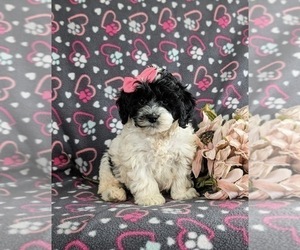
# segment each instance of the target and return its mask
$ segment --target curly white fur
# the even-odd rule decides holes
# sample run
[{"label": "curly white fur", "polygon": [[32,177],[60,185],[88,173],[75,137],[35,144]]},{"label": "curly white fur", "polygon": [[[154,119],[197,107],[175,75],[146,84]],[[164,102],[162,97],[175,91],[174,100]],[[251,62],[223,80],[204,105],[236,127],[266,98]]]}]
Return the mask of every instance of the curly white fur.
[{"label": "curly white fur", "polygon": [[[199,196],[193,187],[190,179],[191,169],[191,163],[195,153],[195,139],[192,128],[188,125],[187,128],[180,128],[177,121],[173,122],[172,117],[167,115],[167,111],[162,113],[165,114],[160,116],[162,126],[169,129],[157,133],[156,129],[136,127],[132,118],[125,124],[121,134],[116,137],[112,142],[109,150],[102,159],[99,173],[100,181],[98,193],[102,194],[102,199],[108,201],[122,201],[126,200],[126,193],[123,188],[123,184],[128,188],[133,195],[137,204],[142,205],[159,205],[165,203],[165,198],[161,195],[160,191],[165,190],[170,190],[171,198],[178,200],[189,199]],[[113,168],[111,166],[112,162]]]}]

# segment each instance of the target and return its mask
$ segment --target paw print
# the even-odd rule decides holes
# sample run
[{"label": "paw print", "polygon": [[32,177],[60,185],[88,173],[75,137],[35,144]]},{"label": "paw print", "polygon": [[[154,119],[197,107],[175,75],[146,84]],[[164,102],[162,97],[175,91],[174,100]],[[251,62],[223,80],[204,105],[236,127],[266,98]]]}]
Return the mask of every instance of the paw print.
[{"label": "paw print", "polygon": [[224,53],[228,55],[229,54],[233,53],[234,51],[234,45],[232,43],[228,43],[224,45],[223,48]]},{"label": "paw print", "polygon": [[222,82],[227,81],[232,78],[232,72],[223,72],[220,77]]},{"label": "paw print", "polygon": [[237,20],[238,24],[243,25],[247,25],[248,23],[248,17],[240,14],[239,16],[238,14]]},{"label": "paw print", "polygon": [[187,240],[185,243],[185,247],[188,249],[208,249],[213,249],[213,245],[212,244],[207,238],[204,234],[199,235],[195,232],[188,232],[187,236]]},{"label": "paw print", "polygon": [[189,30],[194,30],[196,28],[196,24],[195,20],[189,19],[191,18],[186,18],[184,21],[184,27]]},{"label": "paw print", "polygon": [[163,24],[163,29],[168,32],[170,32],[174,30],[175,25],[174,21],[170,19],[170,20],[165,21]]},{"label": "paw print", "polygon": [[114,133],[119,134],[121,131],[123,127],[122,123],[115,118],[114,117],[111,121],[111,123],[109,125],[111,129],[111,132]]},{"label": "paw print", "polygon": [[6,122],[2,122],[1,118],[0,121],[0,133],[3,133],[1,134],[6,135],[10,134],[11,128],[11,126]]},{"label": "paw print", "polygon": [[80,25],[75,23],[76,22],[71,22],[66,26],[68,27],[68,31],[70,34],[77,35],[79,32],[80,34]]},{"label": "paw print", "polygon": [[82,184],[76,186],[78,189],[87,190],[91,189],[92,187],[88,185]]},{"label": "paw print", "polygon": [[108,5],[110,4],[110,0],[100,0],[100,3]]},{"label": "paw print", "polygon": [[12,61],[13,56],[5,52],[0,52],[0,65],[4,66],[7,65],[12,65],[13,62]]},{"label": "paw print", "polygon": [[83,124],[82,126],[83,128],[83,132],[86,134],[90,135],[95,133],[96,131],[96,129],[94,128],[96,124],[96,123],[90,120],[88,122]]},{"label": "paw print", "polygon": [[75,66],[80,68],[84,68],[86,63],[87,63],[87,61],[85,55],[81,55],[78,51],[76,54],[75,52],[75,56],[71,59],[73,59],[74,63]]},{"label": "paw print", "polygon": [[123,54],[121,52],[117,51],[115,52],[114,53],[110,55],[111,62],[116,65],[118,65],[123,63]]},{"label": "paw print", "polygon": [[268,43],[262,46],[261,47],[260,49],[266,54],[272,54],[276,52],[278,52],[278,48],[277,44],[272,43]]},{"label": "paw print", "polygon": [[209,87],[211,82],[210,81],[208,78],[204,78],[197,83],[198,88],[202,90],[203,91],[204,91]]},{"label": "paw print", "polygon": [[105,31],[108,35],[113,36],[118,32],[118,27],[115,23],[111,23],[111,24],[106,26],[105,29]]},{"label": "paw print", "polygon": [[281,98],[269,97],[265,103],[266,106],[270,109],[282,109],[284,104],[287,102]]},{"label": "paw print", "polygon": [[193,46],[191,49],[190,53],[191,53],[193,59],[200,60],[202,59],[203,54],[203,50],[200,48],[196,46]]},{"label": "paw print", "polygon": [[35,66],[39,67],[43,67],[43,68],[47,69],[51,67],[52,61],[51,55],[45,55],[45,54],[41,52],[37,52],[39,53],[36,53],[35,57],[32,58],[33,63],[34,61]]},{"label": "paw print", "polygon": [[227,16],[222,16],[224,17],[219,18],[217,22],[219,23],[217,24],[223,28],[226,28],[229,24],[229,20]]},{"label": "paw print", "polygon": [[225,105],[226,105],[228,109],[237,109],[238,103],[239,105],[239,100],[237,98],[229,97],[228,97],[225,103]]},{"label": "paw print", "polygon": [[56,64],[56,66],[60,65],[60,61],[59,58],[60,60],[60,55],[54,52],[53,51],[51,55],[52,59],[52,65],[55,66]]},{"label": "paw print", "polygon": [[67,235],[73,232],[74,231],[78,230],[78,229],[80,225],[80,223],[75,221],[76,222],[67,221],[57,226],[58,227],[57,232],[57,234],[63,234]]},{"label": "paw print", "polygon": [[258,76],[258,81],[267,81],[275,77],[275,76],[274,72],[270,71],[271,72],[263,72],[259,74],[258,74],[257,78]]},{"label": "paw print", "polygon": [[129,23],[129,30],[132,32],[137,33],[141,31],[141,24],[135,21],[136,20],[131,20]]},{"label": "paw print", "polygon": [[57,122],[52,121],[51,124],[51,128],[50,126],[49,132],[55,135],[57,135],[59,130],[59,128]]},{"label": "paw print", "polygon": [[83,208],[78,208],[78,211],[81,212],[95,212],[95,210],[96,212],[95,207],[81,207]]},{"label": "paw print", "polygon": [[299,21],[299,17],[290,15],[291,14],[286,14],[288,15],[284,15],[283,18],[283,23],[289,25],[295,25],[299,24],[300,20]]},{"label": "paw print", "polygon": [[53,165],[59,167],[61,167],[65,165],[68,161],[68,160],[67,156],[62,154],[63,155],[59,155],[59,156],[54,158],[53,161]]},{"label": "paw print", "polygon": [[38,231],[43,225],[43,223],[41,222],[37,222],[23,221],[15,224],[10,225],[9,227],[10,229],[8,230],[9,234],[17,234],[26,235],[31,233],[35,231]]},{"label": "paw print", "polygon": [[142,52],[143,51],[138,50],[134,57],[135,57],[135,58],[137,61],[137,63],[143,66],[146,66],[148,61],[148,57],[147,54]]},{"label": "paw print", "polygon": [[140,250],[160,250],[161,248],[161,244],[157,242],[147,241],[146,245],[144,246],[146,247],[141,247]]},{"label": "paw print", "polygon": [[90,89],[87,88],[85,89],[81,91],[80,91],[79,95],[79,99],[85,103],[86,103],[91,100],[92,96],[92,93]]},{"label": "paw print", "polygon": [[26,23],[24,26],[25,30],[24,28],[25,33],[34,35],[38,35],[43,33],[44,31],[44,26],[40,24],[38,24],[34,22],[28,22],[30,23]]},{"label": "paw print", "polygon": [[168,51],[168,55],[169,59],[173,61],[174,62],[178,61],[179,59],[179,51],[177,49],[173,48],[172,50]]},{"label": "paw print", "polygon": [[117,97],[118,90],[114,88],[110,87],[112,86],[108,86],[104,89],[104,93],[105,97],[110,99],[111,100],[112,100]]}]

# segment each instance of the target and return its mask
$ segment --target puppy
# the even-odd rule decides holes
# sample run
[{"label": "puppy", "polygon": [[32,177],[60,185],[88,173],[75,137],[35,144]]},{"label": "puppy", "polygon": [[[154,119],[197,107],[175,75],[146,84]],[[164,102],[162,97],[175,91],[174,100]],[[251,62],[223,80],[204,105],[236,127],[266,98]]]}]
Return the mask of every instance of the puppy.
[{"label": "puppy", "polygon": [[104,155],[101,161],[99,173],[99,193],[104,201],[125,201],[126,197],[125,187],[131,192],[137,204],[146,206],[153,205],[159,205],[165,203],[165,199],[161,193],[162,189],[170,191],[171,198],[177,200],[191,199],[198,196],[197,191],[192,187],[191,174],[191,164],[196,150],[195,137],[193,130],[189,123],[195,104],[194,98],[174,76],[163,69],[153,66],[146,69],[136,77],[124,77],[124,84],[117,102],[121,119],[124,126],[122,131],[111,143],[109,150]]}]

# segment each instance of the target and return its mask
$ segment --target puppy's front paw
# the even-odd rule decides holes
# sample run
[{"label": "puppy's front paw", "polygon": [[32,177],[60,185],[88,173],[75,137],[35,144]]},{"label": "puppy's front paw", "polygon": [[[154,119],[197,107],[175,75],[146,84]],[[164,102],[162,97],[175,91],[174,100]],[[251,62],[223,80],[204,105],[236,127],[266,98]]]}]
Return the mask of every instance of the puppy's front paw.
[{"label": "puppy's front paw", "polygon": [[199,197],[199,195],[197,191],[193,188],[190,188],[188,189],[184,192],[171,192],[171,195],[172,199],[177,200],[185,200],[192,199],[198,197]]},{"label": "puppy's front paw", "polygon": [[139,205],[146,206],[161,205],[165,203],[165,199],[161,194],[157,194],[155,195],[146,195],[143,197],[135,197],[135,203]]},{"label": "puppy's front paw", "polygon": [[124,189],[123,188],[115,187],[110,187],[108,188],[102,192],[101,191],[101,196],[103,200],[108,201],[116,202],[121,201],[125,201],[126,199],[126,193]]}]

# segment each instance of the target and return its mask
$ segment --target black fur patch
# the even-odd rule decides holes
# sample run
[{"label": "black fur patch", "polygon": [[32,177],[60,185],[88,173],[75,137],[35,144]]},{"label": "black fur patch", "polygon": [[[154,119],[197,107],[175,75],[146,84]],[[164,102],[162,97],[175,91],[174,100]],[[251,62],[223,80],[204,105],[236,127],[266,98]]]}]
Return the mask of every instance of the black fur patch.
[{"label": "black fur patch", "polygon": [[153,101],[157,103],[166,109],[173,115],[174,121],[178,120],[179,126],[185,128],[189,122],[192,116],[195,105],[195,100],[193,96],[186,89],[179,80],[170,73],[163,70],[161,78],[154,82],[148,83],[149,82],[143,83],[141,82],[137,88],[133,93],[126,93],[122,90],[117,101],[117,105],[119,109],[119,113],[123,124],[127,123],[128,118],[132,118],[136,117],[139,110],[148,103],[153,102]]}]

